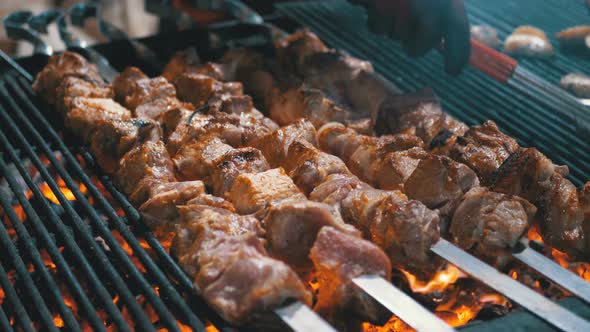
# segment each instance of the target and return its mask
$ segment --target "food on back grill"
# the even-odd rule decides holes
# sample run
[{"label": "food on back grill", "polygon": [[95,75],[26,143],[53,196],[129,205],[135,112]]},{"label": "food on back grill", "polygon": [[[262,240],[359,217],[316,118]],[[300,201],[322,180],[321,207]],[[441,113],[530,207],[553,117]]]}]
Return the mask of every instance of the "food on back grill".
[{"label": "food on back grill", "polygon": [[556,38],[559,42],[562,48],[584,49],[588,49],[590,45],[588,42],[588,36],[590,36],[590,26],[586,25],[577,26],[571,27],[561,31],[556,34]]},{"label": "food on back grill", "polygon": [[496,124],[492,121],[487,121],[483,125],[471,127],[463,136],[458,137],[455,145],[451,148],[450,157],[457,161],[467,165],[476,172],[483,184],[488,185],[492,183],[494,174],[503,163],[507,159],[518,150],[519,146],[517,141],[500,131]]},{"label": "food on back grill", "polygon": [[508,53],[513,55],[544,58],[553,56],[554,52],[553,46],[552,46],[545,33],[541,30],[532,26],[520,26],[513,31],[506,39],[504,43],[504,50]]},{"label": "food on back grill", "polygon": [[36,94],[40,96],[48,103],[54,105],[57,101],[57,89],[67,77],[76,77],[96,86],[99,89],[104,89],[106,85],[99,72],[96,66],[87,62],[83,57],[76,53],[72,52],[64,52],[59,55],[53,55],[49,60],[47,64],[37,75],[33,85],[33,89]]},{"label": "food on back grill", "polygon": [[493,192],[486,188],[476,187],[466,193],[457,207],[450,222],[449,233],[454,242],[462,248],[470,251],[481,257],[496,260],[501,256],[511,254],[506,251],[512,249],[531,224],[537,210],[533,205],[526,200],[519,197]]},{"label": "food on back grill", "polygon": [[354,314],[353,319],[360,322],[367,321],[382,323],[390,317],[390,313],[367,294],[353,284],[352,279],[364,275],[374,275],[389,279],[391,275],[391,264],[387,256],[376,245],[364,240],[359,240],[353,236],[339,231],[331,227],[324,227],[319,233],[312,249],[310,256],[316,270],[320,289],[315,309],[334,323],[342,319],[349,321],[351,317],[342,316],[342,313],[350,312]]},{"label": "food on back grill", "polygon": [[571,73],[561,77],[560,84],[562,88],[569,91],[578,97],[583,98],[590,98],[590,77],[584,74],[580,73]]},{"label": "food on back grill", "polygon": [[495,29],[487,25],[472,25],[470,29],[471,38],[472,38],[482,43],[491,48],[496,49],[502,44],[498,37],[497,32]]},{"label": "food on back grill", "polygon": [[95,130],[104,123],[111,121],[126,121],[130,120],[132,115],[130,111],[112,100],[107,98],[94,98],[76,97],[71,102],[70,109],[65,117],[65,126],[75,134],[83,139],[88,144]]},{"label": "food on back grill", "polygon": [[289,71],[296,72],[304,68],[306,57],[316,53],[322,53],[330,51],[328,47],[314,34],[307,30],[301,30],[277,41],[275,46],[277,53],[277,57],[282,66],[289,69]]}]

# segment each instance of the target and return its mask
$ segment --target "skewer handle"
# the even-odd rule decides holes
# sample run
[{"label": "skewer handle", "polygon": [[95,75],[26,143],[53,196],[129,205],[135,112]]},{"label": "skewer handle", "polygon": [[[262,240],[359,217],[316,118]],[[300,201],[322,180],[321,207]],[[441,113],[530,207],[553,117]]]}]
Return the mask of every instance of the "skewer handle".
[{"label": "skewer handle", "polygon": [[471,55],[469,63],[473,67],[502,83],[507,83],[512,76],[518,64],[516,60],[498,51],[493,49],[478,41],[472,38],[471,41]]},{"label": "skewer handle", "polygon": [[288,305],[274,310],[275,313],[290,327],[296,332],[307,332],[311,331],[326,332],[338,332],[321,318],[317,314],[304,304],[298,301]]}]

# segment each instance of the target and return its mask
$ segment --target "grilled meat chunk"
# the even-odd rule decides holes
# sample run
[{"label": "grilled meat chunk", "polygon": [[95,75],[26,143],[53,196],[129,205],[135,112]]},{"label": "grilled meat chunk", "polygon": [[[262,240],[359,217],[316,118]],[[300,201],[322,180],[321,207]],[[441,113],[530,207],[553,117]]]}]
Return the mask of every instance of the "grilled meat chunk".
[{"label": "grilled meat chunk", "polygon": [[330,226],[342,232],[358,237],[360,236],[360,232],[350,225],[345,224],[338,212],[328,205],[321,203],[309,201],[285,201],[273,205],[269,210],[263,220],[267,231],[267,238],[271,252],[276,257],[297,268],[307,269],[311,267],[311,262],[309,258],[310,251],[316,239],[318,232],[325,226]]},{"label": "grilled meat chunk", "polygon": [[135,88],[136,82],[143,79],[149,79],[149,77],[145,74],[137,67],[128,67],[118,76],[117,76],[113,82],[113,86],[117,102],[124,104],[126,97],[132,94]]},{"label": "grilled meat chunk", "polygon": [[238,213],[245,214],[256,213],[272,205],[284,200],[305,200],[305,196],[299,191],[297,187],[282,168],[275,168],[267,171],[255,174],[251,173],[242,174],[237,177],[228,195],[229,200],[233,203]]},{"label": "grilled meat chunk", "polygon": [[476,187],[467,192],[462,199],[454,213],[451,221],[449,231],[453,241],[461,247],[489,260],[496,260],[500,257],[511,254],[506,251],[513,248],[531,224],[537,210],[531,203],[519,197],[493,192],[486,188]]},{"label": "grilled meat chunk", "polygon": [[187,48],[186,50],[180,51],[175,53],[163,69],[162,76],[168,80],[168,81],[173,82],[176,77],[184,73],[197,73],[201,65],[201,61],[199,56],[194,48]]},{"label": "grilled meat chunk", "polygon": [[354,189],[370,189],[370,187],[355,176],[352,176],[348,174],[331,174],[325,178],[324,182],[317,186],[309,195],[309,199],[318,202],[322,202],[331,206],[337,211],[342,211],[341,203]]},{"label": "grilled meat chunk", "polygon": [[102,84],[99,82],[90,82],[82,78],[74,76],[65,76],[56,90],[55,99],[57,110],[64,116],[68,113],[71,107],[72,100],[76,97],[97,98],[114,98],[114,91],[112,86],[107,84]]},{"label": "grilled meat chunk", "polygon": [[237,177],[241,174],[250,173],[257,173],[266,171],[270,168],[266,160],[259,150],[248,147],[233,149],[229,151],[216,160],[210,175],[210,183],[213,195],[222,196],[231,190]]},{"label": "grilled meat chunk", "polygon": [[173,164],[162,141],[153,142],[147,141],[131,150],[121,159],[118,171],[115,176],[115,181],[122,192],[129,196],[131,200],[134,204],[139,205],[146,201],[149,197],[149,193],[152,187],[156,185],[168,182],[174,182],[175,178],[173,172]]},{"label": "grilled meat chunk", "polygon": [[457,142],[452,148],[450,152],[450,157],[459,162],[465,164],[475,171],[484,185],[490,185],[493,180],[493,176],[500,166],[514,153],[518,150],[519,146],[515,139],[501,132],[493,121],[487,121],[483,125],[470,128],[464,135],[457,138]]},{"label": "grilled meat chunk", "polygon": [[104,81],[100,75],[96,66],[87,62],[87,60],[77,53],[67,51],[58,55],[54,55],[49,59],[48,63],[37,75],[33,84],[33,91],[48,103],[54,105],[57,101],[57,89],[62,83],[65,78],[70,77],[75,77],[83,80],[104,90],[105,85]]},{"label": "grilled meat chunk", "polygon": [[73,132],[77,136],[82,138],[84,142],[89,142],[95,130],[100,126],[107,122],[114,121],[127,121],[131,119],[131,112],[112,100],[104,98],[91,98],[77,97],[72,100],[70,110],[65,119],[65,126]]},{"label": "grilled meat chunk", "polygon": [[114,80],[113,84],[117,100],[130,109],[134,110],[139,106],[143,104],[148,103],[161,98],[176,98],[176,91],[173,85],[168,82],[165,78],[160,76],[153,78],[148,77],[136,67],[129,67]]},{"label": "grilled meat chunk", "polygon": [[307,30],[301,30],[286,37],[278,41],[275,46],[278,59],[282,67],[287,69],[290,72],[299,73],[304,67],[306,58],[311,55],[317,53],[324,53],[329,51],[329,48],[313,33]]},{"label": "grilled meat chunk", "polygon": [[183,101],[191,103],[198,107],[204,105],[211,99],[225,94],[238,96],[243,94],[242,84],[238,82],[222,83],[211,77],[204,75],[192,73],[186,73],[180,75],[174,80],[174,84],[177,90],[178,98]]},{"label": "grilled meat chunk", "polygon": [[188,180],[201,179],[208,177],[211,171],[215,166],[215,162],[225,154],[234,149],[231,146],[225,143],[219,138],[214,136],[210,136],[183,146],[181,148],[173,158],[178,174],[184,179]]},{"label": "grilled meat chunk", "polygon": [[125,121],[109,121],[99,124],[91,139],[91,149],[96,159],[98,164],[106,173],[113,174],[117,169],[119,165],[119,161],[123,155],[137,145],[147,141],[155,142],[161,139],[162,135],[161,129],[158,123],[154,121],[135,118]]},{"label": "grilled meat chunk", "polygon": [[582,207],[584,214],[584,221],[583,226],[586,242],[586,252],[585,250],[586,257],[590,256],[590,182],[586,182],[586,183],[583,187],[579,189],[579,201]]},{"label": "grilled meat chunk", "polygon": [[277,167],[284,164],[287,158],[289,149],[292,143],[299,140],[303,140],[317,146],[316,131],[312,124],[304,119],[300,119],[292,124],[266,134],[252,144],[252,146],[259,149],[263,154],[265,156],[271,167]]},{"label": "grilled meat chunk", "polygon": [[134,111],[135,116],[142,119],[157,120],[164,114],[169,111],[175,109],[180,109],[184,108],[194,110],[194,108],[192,105],[180,102],[177,98],[173,97],[167,97],[165,98],[159,98],[143,104],[139,105]]},{"label": "grilled meat chunk", "polygon": [[385,155],[382,159],[378,159],[373,162],[371,166],[372,169],[371,178],[373,178],[372,184],[378,188],[388,190],[405,190],[404,185],[416,169],[421,161],[430,155],[418,146],[407,150],[391,152]]},{"label": "grilled meat chunk", "polygon": [[292,143],[289,148],[287,158],[284,164],[285,170],[293,180],[296,185],[307,195],[318,185],[323,182],[325,178],[331,174],[351,174],[342,160],[335,156],[322,152],[310,143],[304,140],[300,140]]},{"label": "grilled meat chunk", "polygon": [[390,313],[370,296],[353,284],[352,279],[364,275],[377,275],[389,280],[391,276],[391,264],[387,256],[380,248],[370,242],[340,231],[332,227],[323,227],[318,234],[310,255],[316,270],[319,284],[318,300],[315,307],[318,312],[332,320],[343,319],[338,314],[346,313],[354,315],[359,321],[367,321],[380,324],[389,318]]},{"label": "grilled meat chunk", "polygon": [[404,185],[404,191],[409,197],[420,201],[432,209],[440,209],[442,214],[449,216],[452,214],[452,210],[467,191],[474,187],[479,186],[479,181],[475,172],[465,165],[454,161],[448,157],[430,154],[419,162],[416,168],[406,181]]}]

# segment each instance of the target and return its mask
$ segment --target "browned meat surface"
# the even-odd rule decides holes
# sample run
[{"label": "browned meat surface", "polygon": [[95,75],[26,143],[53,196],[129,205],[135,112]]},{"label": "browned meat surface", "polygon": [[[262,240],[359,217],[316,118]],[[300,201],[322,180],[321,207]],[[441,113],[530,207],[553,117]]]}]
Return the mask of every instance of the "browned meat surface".
[{"label": "browned meat surface", "polygon": [[391,314],[370,296],[353,284],[352,279],[366,275],[375,275],[380,276],[388,280],[391,276],[391,264],[386,254],[377,246],[365,240],[339,231],[331,227],[323,227],[319,233],[311,251],[311,259],[315,267],[319,284],[319,293],[315,308],[319,313],[333,321],[347,318],[338,315],[346,312],[349,320],[351,315],[359,321],[367,321],[379,324],[387,320]]},{"label": "browned meat surface", "polygon": [[581,202],[575,187],[571,182],[558,173],[553,173],[548,180],[542,183],[536,201],[539,211],[539,221],[544,241],[549,244],[576,257],[582,257],[587,254],[584,230],[584,213],[583,202]]},{"label": "browned meat surface", "polygon": [[173,158],[174,163],[178,173],[183,179],[187,180],[202,179],[208,177],[215,166],[215,162],[226,153],[233,150],[231,146],[224,143],[220,138],[214,136],[210,136],[183,146]]},{"label": "browned meat surface", "polygon": [[211,77],[204,75],[192,73],[187,73],[179,76],[175,79],[174,84],[177,90],[178,98],[183,101],[191,103],[198,107],[207,103],[207,101],[214,97],[217,97],[223,94],[235,95],[237,96],[243,94],[242,84],[237,82],[223,83]]},{"label": "browned meat surface", "polygon": [[224,196],[232,188],[235,181],[240,174],[251,173],[257,173],[266,171],[270,168],[266,160],[259,150],[249,147],[233,149],[215,160],[214,166],[210,175],[210,184],[213,194],[217,196]]},{"label": "browned meat surface", "polygon": [[187,108],[188,109],[194,109],[192,105],[180,102],[177,98],[173,97],[168,97],[164,98],[159,98],[143,104],[139,105],[134,111],[135,117],[143,119],[158,120],[162,115],[169,111],[173,109]]},{"label": "browned meat surface", "polygon": [[282,67],[287,69],[288,71],[297,73],[304,68],[306,58],[312,54],[328,52],[329,48],[313,33],[307,30],[301,30],[286,37],[276,42],[276,50],[278,59]]},{"label": "browned meat surface", "polygon": [[540,184],[548,180],[556,172],[565,177],[569,172],[566,166],[555,166],[552,161],[535,148],[521,148],[510,156],[500,167],[495,175],[491,190],[522,197],[536,204]]},{"label": "browned meat surface", "polygon": [[119,165],[119,161],[123,155],[136,145],[148,141],[156,142],[160,140],[162,136],[161,129],[158,123],[154,121],[135,118],[125,121],[109,121],[99,124],[91,139],[91,149],[99,166],[107,173],[111,174],[115,172]]},{"label": "browned meat surface", "polygon": [[116,100],[124,105],[126,97],[133,93],[135,86],[136,82],[143,79],[149,79],[149,77],[142,72],[139,68],[135,67],[128,67],[118,76],[117,76],[113,82],[113,87],[115,92]]},{"label": "browned meat surface", "polygon": [[112,100],[104,98],[91,98],[77,97],[72,100],[70,110],[65,119],[65,126],[77,136],[82,138],[84,142],[88,142],[97,128],[106,122],[115,121],[127,121],[131,119],[131,112]]},{"label": "browned meat surface", "polygon": [[128,94],[124,95],[123,104],[130,109],[134,110],[140,105],[151,102],[158,99],[165,98],[176,98],[176,91],[173,85],[161,76],[153,78],[145,78],[134,81],[130,81],[128,89],[130,90]]},{"label": "browned meat surface", "polygon": [[325,178],[325,180],[310,193],[309,198],[311,200],[324,203],[334,207],[336,211],[341,211],[341,203],[350,193],[352,191],[356,189],[369,189],[370,187],[355,176],[351,176],[350,174],[331,174]]},{"label": "browned meat surface", "polygon": [[287,158],[282,166],[283,166],[296,185],[307,195],[318,185],[324,181],[326,177],[332,174],[351,174],[342,160],[335,156],[323,152],[308,142],[303,140],[299,140],[292,143],[289,148]]},{"label": "browned meat surface", "polygon": [[254,142],[252,146],[259,149],[263,154],[265,156],[271,167],[277,167],[284,164],[287,158],[289,148],[294,141],[303,140],[309,142],[315,146],[317,146],[316,131],[314,127],[310,122],[303,119],[300,119],[292,124],[271,132],[263,136],[258,141]]},{"label": "browned meat surface", "polygon": [[112,85],[103,84],[96,82],[90,82],[82,78],[72,76],[68,76],[63,78],[63,79],[57,88],[55,100],[57,110],[64,116],[70,111],[72,101],[75,97],[98,98],[114,98],[114,93]]},{"label": "browned meat surface", "polygon": [[58,55],[54,55],[49,59],[48,63],[37,75],[33,84],[33,91],[44,99],[48,104],[56,104],[57,88],[61,85],[64,78],[69,77],[74,77],[79,78],[93,85],[103,88],[105,84],[103,79],[102,79],[96,66],[89,63],[83,57],[76,53],[67,51]]},{"label": "browned meat surface", "polygon": [[456,121],[447,114],[443,112],[437,98],[429,88],[418,93],[395,96],[388,99],[382,105],[378,115],[375,128],[378,134],[411,133],[421,138],[428,147],[440,149],[447,145],[447,141],[455,135],[459,136],[464,134],[469,129],[466,125]]},{"label": "browned meat surface", "polygon": [[263,220],[266,228],[270,251],[276,257],[297,268],[307,269],[311,267],[311,262],[309,258],[310,251],[316,239],[318,232],[325,226],[330,226],[343,232],[359,237],[361,233],[350,225],[345,224],[338,212],[328,205],[321,203],[309,201],[288,201],[281,202],[272,206]]},{"label": "browned meat surface", "polygon": [[440,209],[443,215],[451,215],[452,209],[463,195],[472,188],[479,185],[479,181],[475,172],[465,165],[454,161],[448,157],[430,154],[419,162],[416,168],[404,184],[404,191],[409,197],[420,201],[432,209]]},{"label": "browned meat surface", "polygon": [[404,185],[409,178],[417,168],[421,160],[426,158],[430,155],[420,147],[417,147],[406,150],[392,152],[385,155],[382,159],[377,159],[371,164],[372,170],[371,176],[373,179],[372,183],[378,188],[388,190],[400,190],[404,189]]},{"label": "browned meat surface", "polygon": [[144,203],[148,198],[152,186],[175,181],[172,162],[164,145],[161,141],[153,142],[148,141],[136,147],[130,151],[121,159],[119,169],[115,176],[115,181],[121,191],[130,197],[132,202],[138,205]]},{"label": "browned meat surface", "polygon": [[586,183],[583,187],[579,189],[579,200],[581,205],[584,212],[584,221],[583,226],[586,242],[586,249],[585,253],[587,257],[590,256],[590,182],[586,182]]},{"label": "browned meat surface", "polygon": [[175,53],[166,65],[163,70],[162,76],[168,80],[168,81],[173,82],[175,78],[181,74],[186,73],[196,73],[201,66],[201,62],[199,56],[194,48],[189,48],[185,50]]},{"label": "browned meat surface", "polygon": [[255,213],[264,209],[271,205],[287,199],[296,200],[304,200],[306,199],[282,168],[275,168],[267,171],[255,174],[251,173],[242,174],[237,177],[229,193],[228,198],[234,205],[238,213],[243,214]]},{"label": "browned meat surface", "polygon": [[151,188],[150,193],[150,198],[140,206],[139,210],[146,225],[158,236],[163,236],[175,231],[175,227],[180,221],[180,214],[176,206],[186,204],[191,200],[205,194],[205,187],[202,181],[186,181],[184,182],[170,182],[157,185]]},{"label": "browned meat surface", "polygon": [[459,204],[452,218],[449,231],[453,241],[462,248],[476,254],[480,257],[485,257],[492,260],[497,260],[499,256],[509,255],[508,250],[514,247],[520,238],[532,223],[537,210],[531,203],[519,197],[493,192],[486,188],[476,187],[467,192]]},{"label": "browned meat surface", "polygon": [[490,185],[493,180],[493,176],[500,166],[514,153],[518,150],[519,146],[516,140],[501,132],[493,121],[487,121],[483,125],[470,128],[464,135],[457,138],[457,142],[452,148],[450,152],[451,158],[468,166],[476,172],[483,184]]}]

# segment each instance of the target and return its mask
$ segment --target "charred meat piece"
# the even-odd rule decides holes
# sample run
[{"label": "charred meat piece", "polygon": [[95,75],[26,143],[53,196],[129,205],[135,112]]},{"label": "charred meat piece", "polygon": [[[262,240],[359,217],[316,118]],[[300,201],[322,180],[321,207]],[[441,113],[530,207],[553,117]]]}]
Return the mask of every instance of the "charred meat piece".
[{"label": "charred meat piece", "polygon": [[138,118],[152,120],[158,120],[162,115],[171,110],[184,108],[191,109],[195,109],[192,105],[180,102],[177,98],[173,97],[168,97],[164,98],[159,98],[143,104],[139,105],[134,111],[134,115]]},{"label": "charred meat piece", "polygon": [[154,121],[135,118],[125,121],[108,121],[98,125],[98,127],[92,136],[91,143],[91,149],[100,167],[107,173],[111,174],[115,172],[119,165],[119,161],[124,154],[130,150],[136,145],[148,141],[156,142],[162,138],[161,128],[158,123]]},{"label": "charred meat piece", "polygon": [[168,234],[175,231],[175,227],[180,221],[180,215],[177,206],[186,204],[191,200],[205,194],[205,187],[202,181],[187,181],[183,182],[170,182],[156,185],[150,189],[150,198],[140,206],[139,210],[146,225],[158,236],[164,237]]},{"label": "charred meat piece", "polygon": [[212,189],[212,193],[217,196],[223,196],[232,189],[234,183],[240,174],[251,173],[257,173],[266,171],[270,168],[266,160],[259,150],[248,147],[233,149],[215,160],[215,164],[211,171],[210,178],[210,184]]},{"label": "charred meat piece", "polygon": [[584,208],[577,191],[574,185],[568,180],[558,173],[553,173],[547,180],[541,183],[536,202],[539,209],[539,217],[543,239],[550,245],[575,257],[582,257],[587,254],[585,234],[584,231]]},{"label": "charred meat piece", "polygon": [[158,185],[169,182],[174,182],[175,178],[173,172],[173,164],[163,142],[150,142],[148,141],[136,147],[130,151],[121,159],[118,171],[115,176],[115,181],[122,192],[129,196],[133,203],[139,205],[146,201],[149,197],[149,192],[154,185]]},{"label": "charred meat piece", "polygon": [[377,188],[388,190],[401,190],[405,188],[404,185],[419,165],[420,161],[428,157],[430,155],[420,147],[417,147],[406,150],[398,151],[388,153],[381,159],[374,160],[371,166],[372,172],[370,173],[373,180],[372,183]]},{"label": "charred meat piece", "polygon": [[299,140],[291,144],[288,151],[288,155],[283,166],[296,185],[307,195],[318,185],[324,181],[326,177],[332,174],[351,174],[342,160],[335,156],[323,152],[308,142],[303,140]]},{"label": "charred meat piece", "polygon": [[370,242],[340,231],[331,227],[323,227],[318,234],[310,255],[316,270],[319,284],[319,289],[318,299],[315,308],[320,314],[332,320],[344,318],[335,316],[344,312],[351,314],[360,321],[367,321],[378,324],[382,323],[389,318],[390,313],[370,296],[353,284],[352,279],[364,275],[378,275],[388,280],[391,276],[391,264],[387,256],[380,248]]},{"label": "charred meat piece", "polygon": [[464,135],[458,138],[456,143],[451,150],[450,157],[457,161],[467,165],[476,172],[483,184],[490,185],[496,172],[504,162],[508,158],[520,148],[515,139],[501,132],[493,121],[487,121],[483,125],[470,128]]},{"label": "charred meat piece", "polygon": [[265,209],[271,205],[287,199],[294,200],[304,200],[306,199],[282,168],[275,168],[267,171],[255,174],[251,173],[242,174],[237,177],[229,193],[228,198],[234,205],[238,213],[243,214],[255,213]]},{"label": "charred meat piece", "polygon": [[311,262],[309,258],[310,251],[316,239],[318,232],[325,226],[330,226],[342,232],[350,234],[356,237],[360,237],[360,232],[350,225],[344,223],[338,212],[328,205],[321,203],[309,201],[285,201],[274,205],[270,208],[263,220],[267,231],[267,238],[271,252],[276,257],[297,268],[306,269],[311,267]]},{"label": "charred meat piece", "polygon": [[118,76],[117,76],[113,82],[113,87],[115,92],[116,100],[124,105],[125,101],[125,98],[133,93],[134,88],[137,81],[144,79],[149,79],[149,77],[145,74],[137,67],[128,67]]},{"label": "charred meat piece", "polygon": [[47,65],[37,75],[33,84],[33,91],[42,98],[49,104],[56,104],[57,89],[62,83],[65,78],[70,77],[74,77],[79,78],[93,85],[103,88],[105,84],[96,66],[87,62],[87,60],[77,53],[67,51],[57,55],[53,55],[49,60]]},{"label": "charred meat piece", "polygon": [[537,210],[531,203],[519,197],[493,192],[486,188],[476,187],[466,193],[454,213],[450,225],[450,235],[455,243],[464,249],[489,259],[495,260],[500,256],[509,255],[508,250],[514,247],[517,242],[532,223]]},{"label": "charred meat piece", "polygon": [[115,121],[127,121],[131,119],[131,112],[112,100],[104,98],[91,98],[77,97],[72,100],[70,110],[65,119],[65,126],[73,132],[77,136],[82,138],[84,142],[88,142],[97,128],[106,122]]},{"label": "charred meat piece", "polygon": [[453,208],[459,199],[461,199],[465,193],[474,187],[479,186],[479,181],[475,172],[465,165],[454,161],[447,157],[430,154],[419,162],[414,171],[406,181],[404,185],[404,191],[409,197],[420,201],[432,209],[441,209],[441,213],[449,216],[452,211],[448,210]]},{"label": "charred meat piece", "polygon": [[97,98],[114,98],[114,92],[111,85],[103,84],[96,82],[90,82],[82,78],[71,76],[65,76],[57,88],[55,100],[57,110],[64,116],[68,113],[71,107],[72,100],[76,97]]},{"label": "charred meat piece", "polygon": [[569,172],[567,166],[555,166],[552,161],[535,148],[520,148],[503,162],[495,174],[493,184],[490,188],[494,191],[522,197],[536,204],[539,191],[540,184],[548,180],[556,172],[565,177]]},{"label": "charred meat piece", "polygon": [[[435,145],[430,147],[439,149],[447,145],[447,141],[451,139],[455,135],[460,136],[469,129],[466,125],[457,121],[444,112],[442,110],[437,98],[430,89],[425,89],[416,93],[396,96],[390,98],[383,103],[376,120],[376,130],[378,134],[412,133],[422,139],[427,146],[429,147],[434,141]],[[444,134],[441,140],[440,132]],[[434,140],[438,135],[438,140]]]},{"label": "charred meat piece", "polygon": [[183,146],[173,158],[174,163],[177,171],[183,179],[189,180],[202,179],[208,177],[215,165],[216,160],[234,149],[229,145],[225,144],[220,138],[214,136],[210,136]]},{"label": "charred meat piece", "polygon": [[324,53],[330,51],[328,47],[313,33],[307,30],[301,30],[286,37],[276,42],[275,48],[276,48],[278,59],[283,68],[286,68],[289,72],[300,73],[305,66],[305,59],[309,56],[316,53]]},{"label": "charred meat piece", "polygon": [[186,73],[179,76],[175,79],[174,84],[177,90],[178,98],[183,101],[191,103],[197,107],[201,106],[207,103],[211,98],[218,97],[224,94],[238,96],[243,94],[242,84],[238,82],[222,83],[211,77],[205,75],[190,73]]},{"label": "charred meat piece", "polygon": [[176,91],[173,85],[169,83],[166,79],[160,76],[160,77],[141,79],[131,83],[130,93],[124,97],[124,104],[130,109],[134,110],[140,105],[151,102],[158,99],[165,98],[176,98]]},{"label": "charred meat piece", "polygon": [[197,73],[201,65],[201,61],[195,49],[193,48],[189,48],[178,52],[174,54],[166,65],[163,70],[162,76],[168,80],[168,81],[173,82],[176,77],[184,73]]}]

